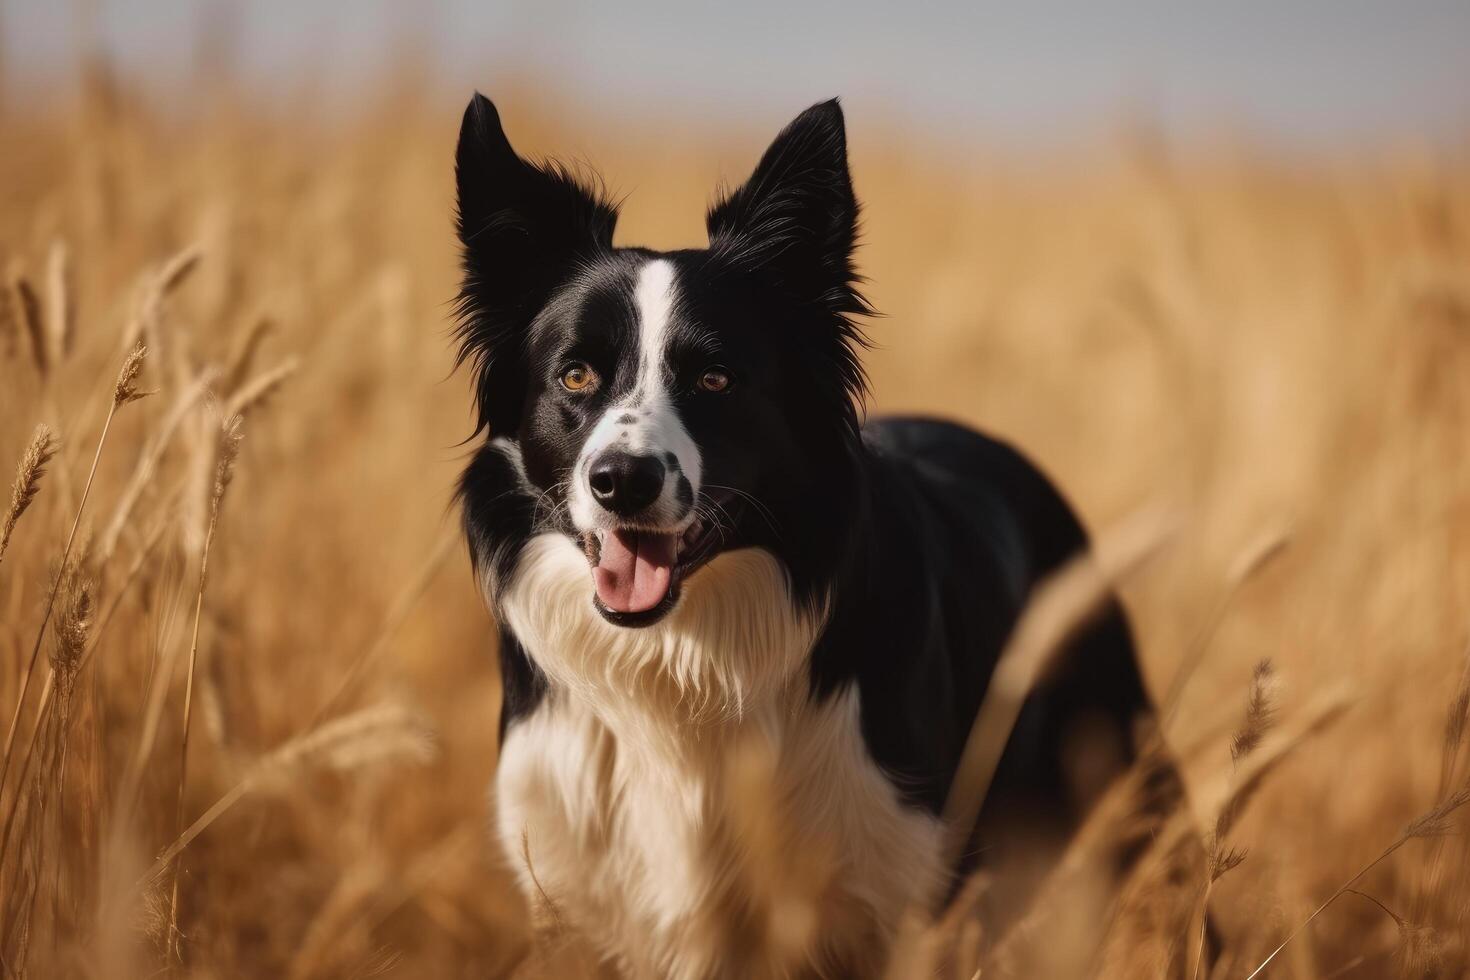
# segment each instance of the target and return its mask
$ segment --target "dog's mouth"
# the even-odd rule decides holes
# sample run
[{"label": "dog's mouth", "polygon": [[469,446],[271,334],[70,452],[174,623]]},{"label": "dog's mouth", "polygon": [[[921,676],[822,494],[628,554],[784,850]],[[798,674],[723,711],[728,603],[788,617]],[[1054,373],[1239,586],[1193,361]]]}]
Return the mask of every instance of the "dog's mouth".
[{"label": "dog's mouth", "polygon": [[583,535],[583,546],[592,569],[596,605],[600,613],[612,623],[624,626],[646,626],[658,621],[674,607],[684,580],[699,566],[713,556],[718,544],[718,537],[712,525],[697,519],[683,532],[623,527],[588,532]]}]

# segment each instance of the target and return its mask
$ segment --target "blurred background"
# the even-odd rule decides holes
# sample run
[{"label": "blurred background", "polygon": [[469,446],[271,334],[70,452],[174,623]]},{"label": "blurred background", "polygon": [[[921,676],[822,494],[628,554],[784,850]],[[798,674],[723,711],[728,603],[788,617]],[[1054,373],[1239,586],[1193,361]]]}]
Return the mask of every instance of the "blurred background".
[{"label": "blurred background", "polygon": [[[450,311],[457,281],[451,158],[461,111],[474,88],[493,97],[519,150],[593,167],[624,203],[618,244],[701,246],[704,211],[718,184],[742,181],[778,128],[813,101],[842,96],[866,242],[857,259],[874,303],[871,410],[943,413],[1013,441],[1054,477],[1102,540],[1131,514],[1164,508],[1178,523],[1161,555],[1122,582],[1169,745],[1186,767],[1195,835],[1210,848],[1221,812],[1244,860],[1207,891],[1223,942],[1219,976],[1243,976],[1419,815],[1462,788],[1470,609],[1470,6],[1462,2],[1184,4],[470,4],[1,1],[0,31],[0,466],[21,460],[40,422],[56,434],[55,456],[0,559],[0,720],[15,732],[0,785],[0,951],[8,968],[45,976],[151,974],[170,963],[195,976],[566,976],[575,968],[538,946],[487,827],[499,700],[492,624],[472,586],[451,497],[472,428],[466,374],[453,370]],[[1280,977],[1464,976],[1470,869],[1458,837],[1418,833],[1356,883],[1272,964]],[[1194,933],[1163,914],[1140,922],[1133,958],[1030,960],[1030,976],[1156,975],[1154,955]],[[1230,740],[1263,659],[1274,664],[1272,739],[1253,770],[1232,763]],[[136,401],[110,407],[117,371],[136,340],[147,342]],[[244,416],[232,481],[220,500],[221,418]],[[1186,914],[1207,897],[1203,881],[1177,899]]]},{"label": "blurred background", "polygon": [[6,4],[5,66],[17,97],[45,96],[64,86],[81,47],[99,46],[161,105],[198,110],[198,80],[230,80],[247,88],[253,99],[286,108],[307,97],[335,110],[355,105],[386,70],[409,56],[427,76],[457,92],[476,85],[491,92],[519,78],[619,125],[639,121],[721,132],[779,121],[803,105],[839,93],[858,117],[969,145],[1022,143],[1047,147],[1105,129],[1121,115],[1145,117],[1173,135],[1194,139],[1218,137],[1222,127],[1280,141],[1295,149],[1378,143],[1386,136],[1411,142],[1459,140],[1470,104],[1464,53],[1470,10],[1452,0],[1395,4],[1298,0],[1272,5],[1216,5],[1196,10],[1157,0],[1089,4],[921,3],[902,7],[874,2],[789,4],[765,0],[726,5],[548,3],[224,2],[217,0]]}]

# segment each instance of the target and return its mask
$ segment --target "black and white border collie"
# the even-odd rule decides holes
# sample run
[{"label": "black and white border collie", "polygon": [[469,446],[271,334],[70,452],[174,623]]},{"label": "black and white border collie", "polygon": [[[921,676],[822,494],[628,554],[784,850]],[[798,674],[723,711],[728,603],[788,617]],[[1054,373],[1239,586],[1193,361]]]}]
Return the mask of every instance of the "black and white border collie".
[{"label": "black and white border collie", "polygon": [[[993,666],[1035,583],[1088,545],[1080,524],[1046,478],[1008,446],[953,424],[908,418],[863,422],[863,339],[853,319],[867,313],[852,263],[858,212],[847,165],[843,115],[836,100],[810,107],[777,136],[749,179],[708,210],[708,247],[666,252],[612,245],[617,208],[562,167],[525,160],[510,146],[493,103],[477,94],[465,112],[457,150],[458,228],[463,247],[462,353],[473,365],[480,427],[489,434],[461,479],[464,524],[476,572],[499,626],[504,699],[497,787],[498,834],[529,898],[550,903],[609,959],[634,976],[755,975],[793,967],[776,955],[774,938],[740,869],[747,850],[731,827],[736,806],[769,809],[798,847],[834,856],[797,964],[805,972],[845,977],[881,971],[886,944],[906,907],[940,899],[963,868],[943,864],[939,813]],[[1125,621],[1116,611],[1090,627],[1026,706],[985,805],[966,864],[1004,857],[1006,827],[1074,828],[1093,793],[1069,778],[1068,759],[1079,754],[1116,772],[1130,763],[1134,719],[1149,712]],[[773,763],[770,798],[744,800],[724,772],[733,747],[754,739]]]}]

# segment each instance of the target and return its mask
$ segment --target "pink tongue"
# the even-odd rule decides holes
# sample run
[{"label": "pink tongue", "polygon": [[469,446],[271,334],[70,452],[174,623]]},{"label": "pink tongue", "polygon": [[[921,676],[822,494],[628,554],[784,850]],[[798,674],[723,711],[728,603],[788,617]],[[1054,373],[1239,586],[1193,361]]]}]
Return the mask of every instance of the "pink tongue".
[{"label": "pink tongue", "polygon": [[677,535],[612,529],[603,535],[598,563],[593,572],[597,595],[604,606],[615,612],[636,613],[652,609],[664,599],[670,587],[672,567],[676,558]]}]

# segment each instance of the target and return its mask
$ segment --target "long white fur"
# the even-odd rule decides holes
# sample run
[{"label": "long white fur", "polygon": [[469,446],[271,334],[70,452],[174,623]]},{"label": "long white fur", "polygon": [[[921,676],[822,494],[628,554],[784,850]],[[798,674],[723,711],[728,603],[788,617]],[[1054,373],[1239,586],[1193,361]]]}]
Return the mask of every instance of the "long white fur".
[{"label": "long white fur", "polygon": [[[601,530],[612,525],[613,517],[596,503],[587,485],[587,468],[593,458],[605,449],[619,443],[627,452],[660,456],[672,451],[697,498],[702,470],[700,450],[681,421],[668,389],[667,350],[678,293],[674,266],[666,259],[654,259],[641,266],[633,294],[637,313],[639,356],[636,381],[629,393],[607,409],[589,435],[574,466],[569,497],[569,512],[579,531]],[[693,509],[682,506],[676,498],[677,474],[668,471],[661,494],[644,519],[651,529],[684,531],[695,518]],[[628,424],[620,421],[629,415],[635,419]]]},{"label": "long white fur", "polygon": [[[782,565],[765,550],[743,549],[719,555],[686,582],[680,602],[663,621],[641,630],[611,626],[594,610],[587,559],[566,536],[543,533],[527,544],[501,598],[500,613],[549,680],[549,694],[535,710],[508,730],[497,775],[499,836],[532,902],[549,898],[574,926],[633,976],[684,977],[778,974],[806,965],[846,971],[875,968],[889,932],[910,902],[929,899],[942,880],[937,821],[903,805],[863,745],[855,688],[818,701],[808,691],[807,662],[822,619],[793,607]],[[776,920],[760,922],[770,942],[752,950],[744,911],[763,907],[752,876],[750,843],[731,831],[743,806],[768,811],[795,854],[827,854],[826,874],[807,894],[812,928],[792,936]],[[749,800],[730,779],[731,765],[753,744],[770,763],[770,792]],[[789,902],[769,914],[801,919]]]}]

